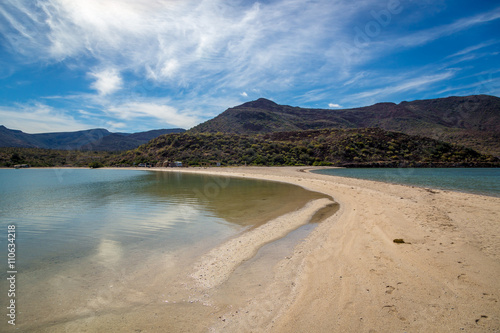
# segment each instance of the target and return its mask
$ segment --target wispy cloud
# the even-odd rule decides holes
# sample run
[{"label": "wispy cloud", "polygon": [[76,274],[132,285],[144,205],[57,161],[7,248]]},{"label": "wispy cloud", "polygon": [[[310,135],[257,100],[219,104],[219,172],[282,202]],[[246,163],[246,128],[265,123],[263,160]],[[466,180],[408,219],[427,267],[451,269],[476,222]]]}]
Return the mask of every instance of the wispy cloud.
[{"label": "wispy cloud", "polygon": [[189,128],[195,125],[199,122],[198,118],[187,112],[180,112],[175,108],[164,104],[160,104],[144,102],[134,102],[110,107],[105,111],[113,114],[117,119],[128,120],[136,120],[142,118],[151,118],[160,123],[159,127],[172,126],[184,128]]},{"label": "wispy cloud", "polygon": [[[281,74],[270,85],[282,82],[283,74],[289,77],[308,69],[302,59],[310,56],[339,30],[355,12],[346,2],[333,3],[324,1],[305,3],[296,0],[279,1],[267,4],[256,3],[248,5],[244,2],[237,5],[222,0],[141,2],[128,0],[86,1],[72,1],[50,0],[38,2],[38,9],[27,1],[7,1],[2,13],[4,17],[11,18],[11,12],[23,17],[23,23],[13,18],[9,20],[9,27],[3,29],[10,42],[27,50],[39,49],[36,54],[25,52],[27,58],[33,57],[33,61],[39,60],[41,54],[48,59],[60,60],[81,55],[96,59],[106,68],[111,61],[118,70],[131,70],[163,84],[196,86],[196,80],[200,78],[214,80],[212,75],[217,74],[216,82],[242,87]],[[338,17],[334,22],[330,17]]]},{"label": "wispy cloud", "polygon": [[362,101],[367,104],[373,103],[378,101],[382,101],[389,96],[398,93],[405,91],[409,91],[422,90],[426,88],[431,84],[446,80],[453,76],[453,72],[448,72],[435,75],[428,75],[406,79],[401,81],[394,85],[374,89],[350,95],[344,98],[345,101],[353,100]]},{"label": "wispy cloud", "polygon": [[0,106],[0,117],[2,120],[2,125],[12,129],[21,129],[28,133],[42,133],[47,132],[74,131],[92,128],[86,123],[78,121],[72,116],[46,105],[37,103],[33,105],[23,105],[19,104],[13,107],[6,107]]},{"label": "wispy cloud", "polygon": [[345,82],[344,81],[343,86],[347,86],[355,83],[361,80],[365,77],[366,77],[366,72],[362,72],[358,73],[351,78]]},{"label": "wispy cloud", "polygon": [[[389,23],[380,25],[380,33],[360,45],[356,41],[357,28],[363,29],[371,22],[379,22],[372,15],[388,8],[388,0],[359,0],[354,7],[350,0],[282,0],[256,1],[200,0],[72,0],[3,0],[0,4],[0,32],[4,48],[14,55],[18,66],[29,64],[40,67],[64,66],[82,81],[79,85],[88,89],[51,92],[60,98],[44,99],[44,103],[56,105],[67,103],[75,109],[75,119],[94,120],[118,128],[135,120],[152,120],[155,125],[171,124],[176,126],[189,127],[253,96],[277,96],[286,102],[315,103],[319,106],[328,105],[333,100],[345,106],[382,100],[397,93],[418,91],[454,77],[458,71],[449,70],[461,62],[478,60],[477,51],[497,44],[497,37],[488,37],[449,52],[446,65],[443,59],[432,59],[432,66],[416,69],[409,65],[403,68],[378,69],[391,61],[393,55],[409,50],[422,48],[448,36],[490,23],[500,18],[500,7],[467,16],[456,16],[437,26],[421,24],[419,29],[398,25],[406,20],[411,5],[401,1],[401,12],[393,15]],[[2,69],[1,77],[10,75],[15,69]],[[86,115],[78,112],[87,106],[92,111]],[[0,65],[10,66],[7,61],[1,61]]]},{"label": "wispy cloud", "polygon": [[491,11],[468,17],[457,20],[455,22],[427,29],[425,29],[409,35],[401,37],[393,41],[396,46],[413,47],[425,44],[453,34],[461,31],[499,19],[500,19],[500,7],[499,7]]},{"label": "wispy cloud", "polygon": [[477,50],[493,45],[499,43],[499,41],[490,41],[486,42],[478,44],[465,48],[460,51],[450,55],[447,58],[455,57],[460,56],[466,55]]}]

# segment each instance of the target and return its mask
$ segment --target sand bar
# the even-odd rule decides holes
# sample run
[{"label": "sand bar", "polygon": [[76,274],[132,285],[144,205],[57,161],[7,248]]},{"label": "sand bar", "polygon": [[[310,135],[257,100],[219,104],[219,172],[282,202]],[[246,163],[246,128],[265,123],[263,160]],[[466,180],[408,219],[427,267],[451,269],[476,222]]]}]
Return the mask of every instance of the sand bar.
[{"label": "sand bar", "polygon": [[[339,211],[318,226],[307,239],[296,247],[293,254],[279,262],[275,267],[274,278],[262,291],[253,295],[242,308],[232,309],[214,319],[208,331],[255,332],[412,332],[499,331],[500,325],[500,198],[337,177],[308,173],[296,167],[272,168],[247,167],[241,168],[185,169],[180,172],[196,172],[288,182],[332,196],[341,206]],[[404,239],[405,244],[394,244],[393,239]]]}]

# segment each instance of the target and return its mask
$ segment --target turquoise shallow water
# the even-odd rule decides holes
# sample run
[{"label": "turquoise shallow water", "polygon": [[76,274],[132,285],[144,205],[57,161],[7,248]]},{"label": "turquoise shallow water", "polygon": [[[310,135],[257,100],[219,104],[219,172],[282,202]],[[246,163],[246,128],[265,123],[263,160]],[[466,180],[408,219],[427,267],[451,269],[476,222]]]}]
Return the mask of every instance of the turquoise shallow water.
[{"label": "turquoise shallow water", "polygon": [[500,168],[358,168],[352,169],[329,169],[315,170],[313,172],[322,174],[371,180],[433,188],[450,190],[494,196],[500,196]]}]

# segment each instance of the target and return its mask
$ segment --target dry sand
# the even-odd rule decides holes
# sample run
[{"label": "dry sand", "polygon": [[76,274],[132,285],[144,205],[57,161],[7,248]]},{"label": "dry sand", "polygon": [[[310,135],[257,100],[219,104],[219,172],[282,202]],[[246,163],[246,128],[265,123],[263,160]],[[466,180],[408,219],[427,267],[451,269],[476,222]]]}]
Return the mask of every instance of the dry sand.
[{"label": "dry sand", "polygon": [[[216,312],[207,330],[214,332],[453,332],[459,331],[500,332],[500,202],[500,198],[337,177],[309,173],[295,167],[278,168],[244,167],[240,168],[185,169],[181,172],[196,172],[280,181],[294,184],[332,196],[340,205],[340,210],[319,225],[305,240],[295,247],[293,254],[284,258],[274,267],[273,280],[248,297],[243,306]],[[226,260],[215,251],[202,260],[194,271],[209,263]],[[230,265],[221,281],[202,281],[202,287],[209,289],[221,284],[234,267]],[[394,244],[393,239],[404,239],[405,244]],[[229,244],[222,244],[227,253]]]}]

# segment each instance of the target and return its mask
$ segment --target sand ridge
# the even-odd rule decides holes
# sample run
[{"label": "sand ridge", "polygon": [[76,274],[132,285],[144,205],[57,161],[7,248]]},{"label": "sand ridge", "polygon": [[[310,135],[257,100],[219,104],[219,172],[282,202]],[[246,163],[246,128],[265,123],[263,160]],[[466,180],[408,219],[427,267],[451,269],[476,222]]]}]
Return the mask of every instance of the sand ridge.
[{"label": "sand ridge", "polygon": [[249,259],[265,244],[271,242],[284,236],[291,231],[308,222],[318,210],[334,202],[325,198],[311,201],[300,209],[278,217],[255,229],[244,233],[238,237],[231,239],[207,253],[199,262],[196,266],[195,271],[191,276],[196,280],[201,288],[209,289],[219,285],[224,282],[235,268],[244,261]]}]

